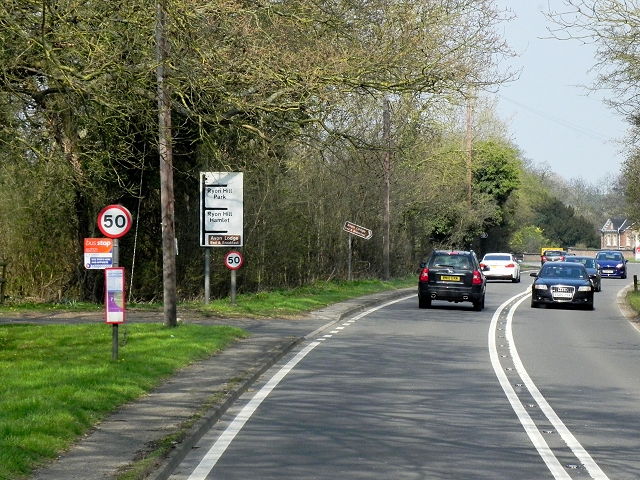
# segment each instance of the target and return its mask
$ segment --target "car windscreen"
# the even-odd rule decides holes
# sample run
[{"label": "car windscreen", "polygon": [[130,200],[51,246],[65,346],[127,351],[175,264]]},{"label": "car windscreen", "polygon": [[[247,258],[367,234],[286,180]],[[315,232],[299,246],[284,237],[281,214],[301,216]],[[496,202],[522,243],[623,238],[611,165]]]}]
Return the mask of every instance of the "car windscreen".
[{"label": "car windscreen", "polygon": [[568,262],[572,262],[579,263],[583,265],[587,268],[597,268],[595,263],[595,259],[591,258],[587,258],[573,257],[573,259],[570,255],[566,260]]},{"label": "car windscreen", "polygon": [[586,270],[582,266],[576,265],[575,267],[550,265],[545,264],[541,270],[538,276],[541,278],[546,278],[583,279],[587,278]]},{"label": "car windscreen", "polygon": [[601,252],[597,254],[596,259],[600,260],[604,260],[621,261],[623,260],[622,254],[615,252]]}]

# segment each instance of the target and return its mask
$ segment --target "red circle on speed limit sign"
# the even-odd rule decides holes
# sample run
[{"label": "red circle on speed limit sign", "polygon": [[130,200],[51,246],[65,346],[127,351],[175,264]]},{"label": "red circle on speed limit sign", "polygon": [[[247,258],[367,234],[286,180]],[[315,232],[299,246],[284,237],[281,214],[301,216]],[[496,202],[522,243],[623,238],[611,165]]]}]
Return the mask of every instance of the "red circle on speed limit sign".
[{"label": "red circle on speed limit sign", "polygon": [[98,226],[103,235],[110,238],[119,238],[125,235],[130,229],[132,221],[130,212],[124,207],[120,205],[111,205],[104,208],[98,215]]},{"label": "red circle on speed limit sign", "polygon": [[233,270],[237,270],[242,266],[243,262],[243,257],[239,252],[235,251],[231,251],[226,254],[225,259],[225,265],[228,269]]}]

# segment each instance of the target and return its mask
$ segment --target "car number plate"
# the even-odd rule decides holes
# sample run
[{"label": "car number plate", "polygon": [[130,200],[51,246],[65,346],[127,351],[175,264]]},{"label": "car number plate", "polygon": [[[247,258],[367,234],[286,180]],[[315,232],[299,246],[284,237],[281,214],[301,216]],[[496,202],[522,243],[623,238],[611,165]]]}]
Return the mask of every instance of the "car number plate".
[{"label": "car number plate", "polygon": [[462,279],[461,278],[460,276],[449,276],[443,275],[439,278],[443,281],[449,281],[458,282]]},{"label": "car number plate", "polygon": [[573,297],[572,293],[566,292],[554,292],[553,295],[554,297],[559,298],[571,298]]},{"label": "car number plate", "polygon": [[603,273],[607,274],[611,274],[615,272],[614,271],[613,269],[602,269]]}]

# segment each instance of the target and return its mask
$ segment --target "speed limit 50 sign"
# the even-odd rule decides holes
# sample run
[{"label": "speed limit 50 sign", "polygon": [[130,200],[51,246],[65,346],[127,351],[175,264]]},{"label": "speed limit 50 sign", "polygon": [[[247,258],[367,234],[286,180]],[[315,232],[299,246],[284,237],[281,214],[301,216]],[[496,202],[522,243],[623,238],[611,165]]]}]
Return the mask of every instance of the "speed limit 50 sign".
[{"label": "speed limit 50 sign", "polygon": [[239,252],[235,251],[231,251],[226,254],[225,259],[225,265],[228,269],[233,270],[237,270],[242,266],[243,262],[243,257]]},{"label": "speed limit 50 sign", "polygon": [[98,226],[103,235],[110,238],[119,238],[125,235],[129,231],[132,222],[130,212],[124,207],[120,205],[111,205],[104,208],[98,215]]}]

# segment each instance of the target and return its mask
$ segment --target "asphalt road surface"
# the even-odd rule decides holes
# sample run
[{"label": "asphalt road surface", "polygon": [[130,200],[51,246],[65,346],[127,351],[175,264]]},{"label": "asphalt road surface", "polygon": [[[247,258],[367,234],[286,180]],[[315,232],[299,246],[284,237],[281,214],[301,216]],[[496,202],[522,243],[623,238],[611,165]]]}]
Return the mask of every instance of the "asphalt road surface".
[{"label": "asphalt road surface", "polygon": [[406,297],[343,321],[306,342],[266,373],[198,444],[169,478],[174,479],[460,479],[640,479],[640,332],[622,314],[616,302],[619,291],[632,282],[632,275],[640,272],[640,266],[631,265],[628,280],[603,279],[603,291],[596,294],[594,311],[553,308],[530,309],[528,295],[532,278],[522,274],[522,283],[490,282],[484,311],[474,312],[470,303],[454,304],[435,302],[433,309],[418,309],[416,296]]}]

